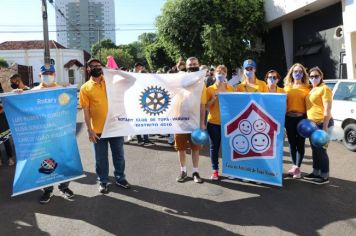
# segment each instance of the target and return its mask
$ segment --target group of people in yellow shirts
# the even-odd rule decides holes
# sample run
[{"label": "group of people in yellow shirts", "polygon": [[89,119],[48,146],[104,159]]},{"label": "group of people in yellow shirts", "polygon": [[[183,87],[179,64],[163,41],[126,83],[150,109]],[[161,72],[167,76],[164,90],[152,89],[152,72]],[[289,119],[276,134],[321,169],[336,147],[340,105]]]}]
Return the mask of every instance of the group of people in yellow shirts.
[{"label": "group of people in yellow shirts", "polygon": [[[331,116],[332,92],[323,82],[324,76],[320,68],[316,67],[312,68],[307,71],[305,67],[299,63],[292,65],[284,79],[284,89],[277,85],[281,78],[280,74],[275,70],[269,70],[265,76],[264,81],[256,78],[256,63],[250,59],[244,61],[243,68],[242,82],[235,88],[228,84],[226,79],[227,73],[227,68],[223,65],[217,66],[215,72],[215,83],[206,89],[207,101],[206,107],[208,111],[207,125],[207,129],[210,139],[210,153],[212,168],[211,180],[218,180],[219,176],[218,167],[219,167],[218,158],[221,141],[221,129],[218,96],[219,92],[240,92],[285,93],[287,98],[286,105],[285,128],[288,139],[291,158],[294,166],[287,173],[294,178],[302,178],[300,169],[305,151],[305,138],[300,135],[297,130],[297,126],[300,121],[306,118],[316,123],[320,129],[327,131],[329,127],[333,125],[333,120]],[[313,163],[313,172],[302,177],[316,184],[325,184],[329,182],[329,158],[325,147],[318,147],[311,144]]]}]

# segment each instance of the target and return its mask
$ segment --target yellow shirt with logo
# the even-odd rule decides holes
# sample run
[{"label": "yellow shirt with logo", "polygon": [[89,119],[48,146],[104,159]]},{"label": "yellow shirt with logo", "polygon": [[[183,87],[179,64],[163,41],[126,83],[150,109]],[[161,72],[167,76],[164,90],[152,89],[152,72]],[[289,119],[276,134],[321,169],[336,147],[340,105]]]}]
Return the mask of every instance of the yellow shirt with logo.
[{"label": "yellow shirt with logo", "polygon": [[287,95],[287,112],[291,112],[306,113],[305,97],[309,94],[310,90],[310,87],[306,85],[303,84],[299,86],[290,85],[284,86],[284,90]]},{"label": "yellow shirt with logo", "polygon": [[256,78],[256,80],[255,84],[252,85],[254,86],[248,85],[247,85],[246,81],[244,81],[237,86],[236,89],[237,92],[269,92],[267,84],[263,81],[260,80]]},{"label": "yellow shirt with logo", "polygon": [[92,78],[82,85],[80,91],[80,103],[81,107],[89,109],[89,113],[91,118],[91,126],[95,133],[100,134],[102,133],[108,110],[108,104],[106,90],[105,82],[103,76],[101,82],[97,83]]},{"label": "yellow shirt with logo", "polygon": [[312,89],[305,99],[306,103],[307,115],[308,119],[309,119],[317,123],[322,123],[324,119],[324,112],[325,110],[323,102],[332,102],[332,92],[328,86],[324,84],[322,84]]},{"label": "yellow shirt with logo", "polygon": [[[220,115],[219,104],[218,97],[210,107],[210,110],[208,116],[208,122],[213,124],[220,125]],[[216,84],[212,84],[214,85],[209,86],[206,91],[207,99],[208,102],[214,95],[215,97],[215,93],[218,89],[218,88]],[[226,85],[226,92],[234,92],[235,89],[231,85],[227,84]]]}]

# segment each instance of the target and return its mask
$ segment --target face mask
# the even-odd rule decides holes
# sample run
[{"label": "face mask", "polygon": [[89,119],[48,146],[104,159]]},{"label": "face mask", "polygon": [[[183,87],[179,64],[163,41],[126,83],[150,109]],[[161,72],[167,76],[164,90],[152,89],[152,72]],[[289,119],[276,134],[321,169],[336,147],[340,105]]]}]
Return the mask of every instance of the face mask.
[{"label": "face mask", "polygon": [[255,74],[254,71],[245,71],[244,73],[246,77],[250,79],[251,78],[253,78]]},{"label": "face mask", "polygon": [[303,73],[297,72],[293,72],[292,77],[294,78],[292,79],[299,80],[303,78]]},{"label": "face mask", "polygon": [[320,82],[320,78],[310,78],[309,81],[310,81],[312,85],[318,85]]},{"label": "face mask", "polygon": [[277,80],[269,78],[267,80],[268,85],[272,85],[276,84],[276,82]]},{"label": "face mask", "polygon": [[16,89],[20,86],[19,85],[15,83],[11,83],[11,87],[12,89]]},{"label": "face mask", "polygon": [[188,70],[186,71],[190,72],[194,72],[199,71],[199,67],[191,67],[186,69]]},{"label": "face mask", "polygon": [[225,75],[219,74],[215,76],[216,80],[221,81],[219,82],[224,82],[226,78]]},{"label": "face mask", "polygon": [[56,78],[52,75],[42,75],[41,78],[42,82],[46,84],[50,84],[54,83],[55,79]]},{"label": "face mask", "polygon": [[103,73],[102,68],[92,68],[90,71],[90,75],[94,77],[98,77],[102,75]]}]

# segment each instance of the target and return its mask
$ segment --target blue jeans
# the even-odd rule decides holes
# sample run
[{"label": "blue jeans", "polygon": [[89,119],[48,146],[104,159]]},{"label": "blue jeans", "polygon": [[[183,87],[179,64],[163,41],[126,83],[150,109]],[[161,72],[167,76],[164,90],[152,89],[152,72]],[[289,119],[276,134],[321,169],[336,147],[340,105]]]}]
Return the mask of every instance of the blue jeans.
[{"label": "blue jeans", "polygon": [[219,168],[219,160],[218,162],[219,155],[219,151],[221,143],[221,126],[219,125],[213,124],[208,122],[207,125],[207,130],[209,135],[210,143],[210,156],[213,170],[218,170]]},{"label": "blue jeans", "polygon": [[289,144],[289,149],[292,160],[294,165],[300,167],[305,153],[305,138],[299,135],[298,131],[297,130],[297,126],[298,124],[301,120],[306,118],[305,116],[295,117],[286,116],[285,119],[285,126]]},{"label": "blue jeans", "polygon": [[124,142],[124,137],[112,137],[110,138],[103,138],[97,139],[97,143],[94,143],[94,149],[96,165],[96,170],[97,178],[100,183],[108,183],[109,181],[108,174],[109,170],[108,153],[108,144],[110,144],[112,154],[112,158],[114,167],[114,174],[116,181],[120,181],[125,179],[125,175],[124,173],[125,167],[124,150],[123,146]]},{"label": "blue jeans", "polygon": [[[312,150],[313,168],[313,172],[315,175],[319,175],[324,178],[328,178],[329,174],[329,158],[327,153],[327,149],[323,147],[317,147],[312,144],[311,139],[310,141]],[[335,124],[334,123],[333,119],[330,119],[328,126],[329,127],[333,126]],[[323,127],[323,123],[319,123],[318,126],[321,130]]]}]

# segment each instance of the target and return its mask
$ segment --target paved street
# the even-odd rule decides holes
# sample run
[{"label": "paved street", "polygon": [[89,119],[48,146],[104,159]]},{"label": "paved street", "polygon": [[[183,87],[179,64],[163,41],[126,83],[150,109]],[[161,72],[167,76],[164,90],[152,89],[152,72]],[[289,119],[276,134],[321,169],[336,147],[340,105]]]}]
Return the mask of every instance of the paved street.
[{"label": "paved street", "polygon": [[[97,190],[92,151],[87,139],[81,111],[78,114],[78,143],[86,177],[73,182],[69,185],[76,195],[74,201],[65,200],[59,194],[58,189],[55,190],[55,195],[49,204],[41,206],[38,202],[41,192],[37,191],[11,198],[12,184],[14,169],[6,166],[0,167],[0,235],[181,235],[332,235],[356,235],[356,153],[349,152],[340,143],[332,142],[329,149],[331,172],[330,185],[318,186],[299,180],[285,179],[282,188],[247,183],[237,180],[224,179],[219,182],[210,182],[210,161],[206,147],[201,157],[200,166],[201,175],[206,181],[202,184],[197,184],[192,181],[177,183],[175,179],[179,171],[177,156],[172,147],[167,144],[165,139],[153,137],[157,145],[149,148],[137,146],[135,142],[125,145],[126,165],[127,178],[133,186],[131,190],[124,190],[112,184],[108,195],[100,195]],[[308,145],[306,157],[302,167],[302,173],[310,173],[312,166],[311,151]],[[285,144],[284,173],[292,165]],[[187,173],[191,174],[191,162],[189,158]]]}]

